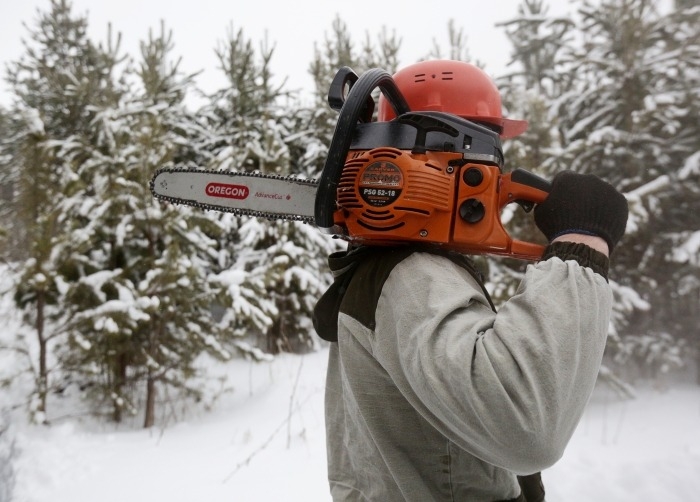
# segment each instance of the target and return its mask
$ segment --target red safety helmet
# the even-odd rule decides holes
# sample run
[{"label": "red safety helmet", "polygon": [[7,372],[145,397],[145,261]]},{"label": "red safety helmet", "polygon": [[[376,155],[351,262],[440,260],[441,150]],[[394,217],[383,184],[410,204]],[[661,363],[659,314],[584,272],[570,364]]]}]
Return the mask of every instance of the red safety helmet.
[{"label": "red safety helmet", "polygon": [[[435,111],[449,113],[474,121],[495,126],[502,138],[511,138],[523,133],[528,127],[528,121],[503,118],[502,113],[500,93],[491,78],[482,70],[476,66],[465,62],[452,60],[429,60],[410,65],[398,71],[393,77],[394,81],[406,100],[411,111]],[[378,121],[389,121],[395,117],[395,111],[382,94],[378,106]]]}]

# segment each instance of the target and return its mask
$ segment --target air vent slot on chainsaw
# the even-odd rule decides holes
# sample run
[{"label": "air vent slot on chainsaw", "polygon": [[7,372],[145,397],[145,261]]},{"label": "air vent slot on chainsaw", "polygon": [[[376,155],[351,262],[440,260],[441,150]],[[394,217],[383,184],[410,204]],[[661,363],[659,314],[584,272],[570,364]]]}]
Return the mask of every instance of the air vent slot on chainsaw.
[{"label": "air vent slot on chainsaw", "polygon": [[445,210],[449,209],[451,189],[451,180],[443,176],[435,176],[422,172],[409,172],[408,175],[407,187],[405,193],[405,199],[426,203],[433,207]]},{"label": "air vent slot on chainsaw", "polygon": [[358,175],[361,168],[366,162],[360,159],[353,159],[346,163],[339,181],[337,191],[337,201],[339,206],[348,209],[361,208],[363,207],[360,201],[355,188]]},{"label": "air vent slot on chainsaw", "polygon": [[[460,158],[459,154],[443,152],[429,152],[425,154],[416,154],[410,150],[403,150],[391,147],[379,147],[373,149],[349,152],[337,188],[337,202],[345,223],[355,235],[386,235],[391,238],[395,235],[414,235],[419,239],[429,219],[440,213],[449,222],[449,213],[454,191],[455,177],[452,169],[448,170],[444,167],[449,165],[449,159],[441,157]],[[400,234],[389,234],[402,228]],[[446,222],[445,233],[450,226]]]},{"label": "air vent slot on chainsaw", "polygon": [[391,211],[387,210],[383,211],[374,211],[367,208],[362,214],[363,217],[368,220],[383,221],[390,220],[394,218],[394,216]]}]

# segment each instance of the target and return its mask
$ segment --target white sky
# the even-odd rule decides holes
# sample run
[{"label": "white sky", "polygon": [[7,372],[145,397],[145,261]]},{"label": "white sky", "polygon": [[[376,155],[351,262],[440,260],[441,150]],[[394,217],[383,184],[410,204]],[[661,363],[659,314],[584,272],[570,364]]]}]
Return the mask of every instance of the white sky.
[{"label": "white sky", "polygon": [[[409,64],[426,55],[436,39],[445,52],[448,47],[447,24],[450,17],[465,31],[471,57],[484,63],[488,72],[495,76],[503,72],[509,59],[510,46],[501,28],[494,28],[495,23],[513,18],[521,0],[430,0],[424,3],[413,0],[195,0],[72,0],[74,14],[87,15],[90,37],[97,42],[106,40],[108,23],[112,23],[113,31],[122,33],[122,51],[135,58],[139,56],[139,42],[146,39],[150,28],[159,33],[161,19],[173,33],[174,49],[173,55],[182,57],[181,69],[187,72],[204,71],[197,79],[198,86],[209,93],[223,84],[214,50],[218,43],[226,39],[229,27],[242,28],[245,36],[256,43],[261,42],[267,33],[269,43],[276,45],[272,62],[274,75],[280,80],[288,76],[287,90],[312,87],[308,67],[313,55],[315,42],[322,46],[337,13],[344,20],[358,49],[368,32],[373,35],[384,26],[390,31],[394,29],[402,41],[400,59],[402,65]],[[35,28],[38,10],[49,12],[50,0],[0,0],[0,105],[9,104],[9,98],[5,81],[5,64],[17,60],[24,51],[21,41],[30,37],[24,24]],[[550,0],[550,13],[563,13],[573,9],[569,0]]]}]

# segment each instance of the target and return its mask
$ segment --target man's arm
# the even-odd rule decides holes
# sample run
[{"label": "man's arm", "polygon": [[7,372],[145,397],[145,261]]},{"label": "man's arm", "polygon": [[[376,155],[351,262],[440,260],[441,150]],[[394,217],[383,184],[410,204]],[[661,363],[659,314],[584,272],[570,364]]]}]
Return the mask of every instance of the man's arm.
[{"label": "man's arm", "polygon": [[529,268],[516,294],[494,315],[476,287],[467,287],[470,277],[436,257],[414,256],[398,266],[385,285],[378,311],[384,313],[378,320],[375,354],[413,405],[445,435],[471,453],[495,465],[521,473],[533,472],[549,466],[560,456],[576,426],[595,382],[607,336],[612,297],[607,280],[608,256],[624,232],[628,209],[624,197],[609,185],[595,177],[565,173],[555,177],[549,199],[536,208],[535,221],[550,241],[544,260]]}]

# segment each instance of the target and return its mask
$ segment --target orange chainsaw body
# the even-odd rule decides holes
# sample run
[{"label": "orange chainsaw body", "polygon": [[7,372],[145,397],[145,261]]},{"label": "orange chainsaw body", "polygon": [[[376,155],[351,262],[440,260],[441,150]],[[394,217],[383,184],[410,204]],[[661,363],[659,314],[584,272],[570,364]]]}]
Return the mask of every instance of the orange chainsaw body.
[{"label": "orange chainsaw body", "polygon": [[377,245],[402,242],[427,243],[455,251],[476,254],[492,254],[532,260],[540,259],[543,251],[543,245],[512,239],[503,226],[500,217],[503,207],[512,202],[540,203],[548,196],[547,192],[526,184],[513,182],[510,173],[502,174],[499,166],[466,160],[461,153],[428,151],[421,153],[389,147],[381,147],[368,150],[349,150],[337,187],[337,209],[333,216],[335,225],[344,229],[345,238],[353,242]]}]

